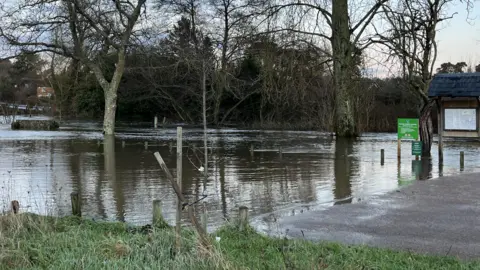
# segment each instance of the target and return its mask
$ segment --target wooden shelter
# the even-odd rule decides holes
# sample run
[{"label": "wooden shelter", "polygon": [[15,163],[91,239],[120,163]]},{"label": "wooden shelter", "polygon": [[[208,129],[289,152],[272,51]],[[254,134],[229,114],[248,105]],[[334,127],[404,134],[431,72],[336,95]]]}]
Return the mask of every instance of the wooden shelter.
[{"label": "wooden shelter", "polygon": [[433,77],[428,90],[428,96],[433,99],[437,99],[438,111],[439,158],[443,160],[443,137],[470,138],[480,138],[479,122],[480,104],[480,73],[449,73],[445,74],[438,74]]}]

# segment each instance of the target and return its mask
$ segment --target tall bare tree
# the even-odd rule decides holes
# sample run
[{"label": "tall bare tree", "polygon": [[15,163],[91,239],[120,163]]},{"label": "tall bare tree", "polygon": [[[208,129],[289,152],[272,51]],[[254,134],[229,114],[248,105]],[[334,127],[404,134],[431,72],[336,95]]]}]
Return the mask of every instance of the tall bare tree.
[{"label": "tall bare tree", "polygon": [[380,44],[387,48],[389,55],[395,57],[401,62],[404,74],[410,90],[414,91],[422,101],[422,106],[420,114],[420,138],[423,143],[422,152],[422,157],[430,157],[433,134],[433,128],[431,116],[431,109],[435,104],[435,100],[429,99],[427,91],[434,72],[434,66],[437,55],[437,49],[436,36],[439,24],[441,22],[452,18],[452,14],[446,14],[449,4],[456,2],[465,2],[470,6],[470,1],[454,0],[401,0],[382,7],[383,15],[383,21],[387,23],[384,29],[377,29],[376,37],[371,40],[374,42]]},{"label": "tall bare tree", "polygon": [[[117,104],[117,92],[125,67],[126,51],[130,44],[135,27],[147,0],[34,0],[13,0],[2,3],[0,13],[3,19],[0,25],[0,38],[13,49],[8,52],[12,58],[20,49],[32,52],[50,52],[69,57],[85,65],[94,73],[97,80],[104,92],[105,106],[103,129],[104,135],[113,135],[115,131],[115,119]],[[115,55],[116,61],[113,74],[109,75],[101,65],[100,60],[107,55]]]},{"label": "tall bare tree", "polygon": [[[365,32],[380,9],[388,0],[373,0],[362,3],[363,8],[355,10],[358,13],[353,14],[349,8],[349,0],[321,1],[293,1],[287,4],[283,3],[270,6],[269,14],[275,14],[287,9],[298,9],[298,17],[304,17],[303,21],[297,22],[294,26],[275,30],[276,31],[288,31],[311,36],[328,41],[331,46],[331,55],[333,62],[333,73],[335,93],[335,131],[337,136],[342,137],[353,137],[359,134],[355,125],[355,121],[353,105],[353,89],[352,80],[355,76],[355,71],[356,61],[361,53],[370,43],[365,42]],[[316,21],[315,25],[306,29],[304,27],[306,21],[311,21],[313,17]],[[359,18],[355,20],[350,19],[353,17]],[[362,10],[366,10],[362,14]]]}]

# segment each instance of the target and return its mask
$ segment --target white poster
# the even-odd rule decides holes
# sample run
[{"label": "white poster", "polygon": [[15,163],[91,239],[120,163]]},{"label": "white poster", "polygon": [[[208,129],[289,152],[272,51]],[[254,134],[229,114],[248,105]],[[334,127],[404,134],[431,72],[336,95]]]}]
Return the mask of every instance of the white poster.
[{"label": "white poster", "polygon": [[477,130],[477,114],[476,109],[466,108],[446,108],[444,111],[445,122],[444,123],[444,130]]}]

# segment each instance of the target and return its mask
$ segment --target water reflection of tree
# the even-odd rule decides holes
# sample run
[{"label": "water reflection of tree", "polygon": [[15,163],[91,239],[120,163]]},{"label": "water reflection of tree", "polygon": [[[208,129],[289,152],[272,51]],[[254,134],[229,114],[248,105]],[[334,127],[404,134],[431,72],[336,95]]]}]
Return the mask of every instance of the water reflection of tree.
[{"label": "water reflection of tree", "polygon": [[123,181],[117,181],[116,161],[115,142],[115,136],[105,136],[104,139],[103,152],[104,150],[104,169],[105,175],[108,180],[111,184],[113,189],[114,198],[116,206],[116,215],[118,221],[125,221],[125,208],[124,210],[125,200],[123,186]]},{"label": "water reflection of tree", "polygon": [[228,219],[227,206],[226,198],[225,175],[225,142],[223,136],[219,136],[216,147],[215,169],[218,170],[220,189],[220,195],[222,214],[224,218],[224,219]]},{"label": "water reflection of tree", "polygon": [[334,165],[335,181],[335,185],[334,194],[335,200],[342,200],[335,203],[335,204],[352,203],[352,186],[350,181],[353,160],[354,159],[352,155],[353,151],[354,140],[346,138],[336,138],[335,145],[335,161]]},{"label": "water reflection of tree", "polygon": [[426,180],[432,178],[432,171],[433,167],[432,163],[432,159],[427,158],[416,161],[417,160],[412,160],[412,170],[415,174],[417,179],[420,180]]},{"label": "water reflection of tree", "polygon": [[69,162],[71,173],[71,178],[77,180],[72,182],[72,190],[76,191],[77,192],[82,196],[82,179],[80,171],[80,169],[83,164],[80,164],[80,158],[81,152],[77,151],[75,147],[75,141],[71,140],[68,144],[67,152],[69,153]]}]

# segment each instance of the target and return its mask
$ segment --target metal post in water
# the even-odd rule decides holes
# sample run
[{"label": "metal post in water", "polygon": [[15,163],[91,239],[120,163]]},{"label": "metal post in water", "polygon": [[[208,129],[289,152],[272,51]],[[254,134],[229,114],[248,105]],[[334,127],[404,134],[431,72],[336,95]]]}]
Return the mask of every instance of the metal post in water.
[{"label": "metal post in water", "polygon": [[157,129],[158,125],[158,118],[156,115],[154,118],[154,128]]},{"label": "metal post in water", "polygon": [[463,170],[464,168],[464,151],[461,151],[460,154],[460,170],[464,171]]},{"label": "metal post in water", "polygon": [[384,165],[384,149],[381,149],[381,165]]}]

